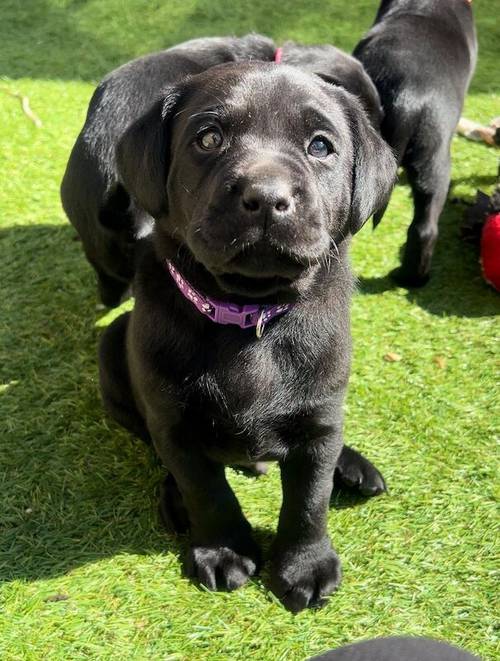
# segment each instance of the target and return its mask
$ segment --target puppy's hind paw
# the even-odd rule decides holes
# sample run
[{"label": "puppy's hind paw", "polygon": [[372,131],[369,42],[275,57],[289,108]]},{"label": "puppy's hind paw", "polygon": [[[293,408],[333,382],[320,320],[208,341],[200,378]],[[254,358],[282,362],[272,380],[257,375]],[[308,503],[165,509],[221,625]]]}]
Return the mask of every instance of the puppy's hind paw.
[{"label": "puppy's hind paw", "polygon": [[338,488],[344,486],[358,491],[364,496],[375,496],[388,491],[383,477],[376,467],[357,451],[347,446],[344,446],[338,460],[334,476],[334,486]]}]

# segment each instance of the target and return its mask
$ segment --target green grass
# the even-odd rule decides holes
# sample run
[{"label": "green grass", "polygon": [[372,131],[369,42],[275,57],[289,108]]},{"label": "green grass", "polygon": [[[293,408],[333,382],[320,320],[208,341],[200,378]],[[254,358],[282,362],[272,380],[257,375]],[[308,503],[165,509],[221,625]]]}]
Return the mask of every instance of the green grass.
[{"label": "green grass", "polygon": [[[1,404],[0,497],[0,656],[1,660],[158,659],[164,660],[277,659],[302,660],[325,649],[367,637],[403,633],[444,638],[492,661],[500,656],[495,626],[499,534],[495,495],[499,417],[498,380],[498,319],[500,298],[483,284],[475,252],[456,237],[463,207],[448,204],[443,216],[432,283],[414,294],[391,286],[385,274],[396,265],[411,211],[408,187],[398,186],[382,226],[373,234],[367,226],[354,241],[353,262],[362,284],[353,304],[354,362],[346,416],[346,439],[376,462],[389,482],[390,495],[352,507],[346,498],[336,498],[328,524],[344,566],[344,584],[324,610],[292,616],[277,603],[260,579],[229,595],[206,593],[182,578],[179,557],[183,544],[166,536],[157,517],[158,486],[162,475],[151,452],[103,416],[97,387],[96,342],[108,316],[97,310],[93,275],[60,208],[58,188],[70,148],[80,128],[95,82],[112,67],[134,56],[198,35],[264,31],[279,40],[326,41],[350,49],[373,19],[375,1],[293,0],[283,3],[194,0],[127,0],[3,0],[0,28],[0,88],[27,94],[44,127],[37,129],[21,111],[18,100],[0,91],[0,290],[0,400]],[[499,0],[474,2],[482,51],[466,108],[467,117],[485,122],[499,113],[498,61],[500,37]],[[478,186],[488,191],[494,183],[498,151],[456,138],[453,144],[453,195],[471,200]],[[267,545],[276,524],[280,495],[278,472],[256,481],[231,473],[230,479],[261,540]],[[389,350],[401,354],[401,362],[389,363],[382,359]],[[435,357],[445,358],[445,368],[437,366]],[[63,601],[46,600],[55,595],[67,596]]]}]

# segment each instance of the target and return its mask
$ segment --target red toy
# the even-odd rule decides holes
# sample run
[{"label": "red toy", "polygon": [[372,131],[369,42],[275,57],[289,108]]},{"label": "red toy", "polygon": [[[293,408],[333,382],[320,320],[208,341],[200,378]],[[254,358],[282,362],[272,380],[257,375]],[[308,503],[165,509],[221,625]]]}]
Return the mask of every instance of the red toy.
[{"label": "red toy", "polygon": [[480,259],[485,280],[498,291],[500,291],[500,212],[495,212],[488,215],[484,224],[481,236]]},{"label": "red toy", "polygon": [[462,227],[462,234],[463,238],[474,243],[479,243],[480,249],[480,261],[485,281],[498,291],[500,291],[500,183],[496,188],[491,198],[482,192],[478,190],[475,203],[465,212],[465,221]]}]

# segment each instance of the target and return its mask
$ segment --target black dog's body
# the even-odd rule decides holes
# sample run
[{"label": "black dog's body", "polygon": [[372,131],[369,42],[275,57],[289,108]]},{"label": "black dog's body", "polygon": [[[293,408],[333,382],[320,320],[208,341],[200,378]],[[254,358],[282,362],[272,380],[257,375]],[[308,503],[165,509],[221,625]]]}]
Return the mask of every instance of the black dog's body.
[{"label": "black dog's body", "polygon": [[354,54],[362,63],[377,87],[385,114],[382,124],[382,134],[394,150],[399,162],[406,170],[414,198],[414,217],[409,229],[402,265],[394,274],[399,283],[406,286],[420,286],[428,280],[430,265],[438,230],[438,220],[445,202],[450,180],[450,142],[459,119],[466,91],[475,66],[477,46],[471,6],[467,0],[383,0],[373,26],[354,50]]},{"label": "black dog's body", "polygon": [[[155,218],[153,241],[143,242],[134,283],[135,305],[133,312],[117,319],[103,335],[100,353],[101,387],[106,408],[120,423],[143,438],[150,437],[170,476],[165,492],[164,512],[178,530],[190,529],[191,543],[187,571],[209,588],[235,589],[259,568],[259,550],[224,473],[224,465],[273,460],[280,461],[284,499],[272,555],[271,587],[287,607],[294,611],[317,604],[337,586],[340,576],[339,562],[326,534],[326,520],[335,466],[344,480],[374,494],[384,489],[382,478],[368,462],[348,447],[342,451],[342,403],[348,379],[350,359],[349,306],[352,283],[347,257],[349,236],[387,201],[395,174],[395,161],[355,98],[341,89],[289,66],[258,63],[220,65],[169,89],[125,134],[117,150],[120,181],[139,207]],[[214,324],[183,297],[164,265],[169,258],[197,290],[222,300],[271,302],[292,301],[295,307],[269,324],[260,340],[254,330]]]},{"label": "black dog's body", "polygon": [[[136,202],[120,180],[116,167],[115,152],[116,145],[127,128],[144,113],[157,97],[162,88],[223,62],[272,61],[277,48],[271,40],[259,35],[249,35],[242,38],[211,38],[194,40],[164,51],[146,56],[128,63],[109,74],[98,87],[91,100],[85,124],[74,146],[61,187],[62,202],[68,217],[80,235],[87,257],[96,270],[101,300],[107,305],[117,305],[133,277],[137,239],[151,232],[153,220]],[[379,124],[381,117],[380,103],[376,89],[358,61],[332,46],[305,47],[289,42],[283,48],[283,61],[321,75],[326,79],[341,85],[363,100],[374,124]]]}]

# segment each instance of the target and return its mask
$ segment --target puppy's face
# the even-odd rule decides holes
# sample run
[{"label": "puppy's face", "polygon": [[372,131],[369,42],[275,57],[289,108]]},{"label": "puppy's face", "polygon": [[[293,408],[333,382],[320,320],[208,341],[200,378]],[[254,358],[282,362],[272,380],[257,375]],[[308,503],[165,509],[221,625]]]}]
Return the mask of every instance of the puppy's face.
[{"label": "puppy's face", "polygon": [[[340,242],[366,219],[367,209],[356,209],[355,178],[361,177],[359,151],[370,147],[370,158],[382,157],[381,169],[388,171],[375,182],[367,181],[366,185],[389,193],[395,169],[388,151],[373,130],[356,100],[347,93],[295,68],[266,63],[223,65],[204,72],[171,91],[164,100],[161,121],[168,124],[167,133],[157,130],[156,146],[149,145],[144,152],[162,147],[169,160],[157,191],[147,199],[142,190],[138,200],[158,219],[157,231],[166,233],[189,252],[214,278],[222,291],[249,297],[262,297],[285,291],[291,297],[305,291],[321,265],[328,262]],[[363,139],[371,145],[359,145]],[[161,169],[161,157],[156,167]]]}]

